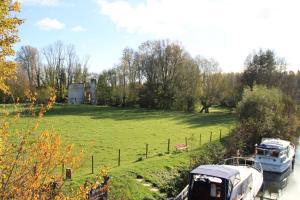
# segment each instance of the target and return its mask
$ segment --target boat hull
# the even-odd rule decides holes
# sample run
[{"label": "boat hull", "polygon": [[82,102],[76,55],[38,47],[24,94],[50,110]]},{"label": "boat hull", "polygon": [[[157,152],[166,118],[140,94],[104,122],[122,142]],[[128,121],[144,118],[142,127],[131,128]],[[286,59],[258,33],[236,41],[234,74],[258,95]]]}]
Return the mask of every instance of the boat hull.
[{"label": "boat hull", "polygon": [[290,160],[284,163],[279,164],[267,163],[261,162],[261,164],[264,172],[265,171],[277,173],[282,173],[288,170],[292,164],[292,160]]},{"label": "boat hull", "polygon": [[231,200],[254,200],[256,196],[260,190],[262,186],[263,182],[263,176],[262,172],[260,172],[255,169],[248,167],[237,166],[240,168],[245,168],[242,170],[246,170],[248,171],[250,170],[252,175],[251,175],[253,179],[253,182],[249,185],[251,189],[247,190],[247,192],[242,196],[236,195],[238,194],[233,193],[230,199]]}]

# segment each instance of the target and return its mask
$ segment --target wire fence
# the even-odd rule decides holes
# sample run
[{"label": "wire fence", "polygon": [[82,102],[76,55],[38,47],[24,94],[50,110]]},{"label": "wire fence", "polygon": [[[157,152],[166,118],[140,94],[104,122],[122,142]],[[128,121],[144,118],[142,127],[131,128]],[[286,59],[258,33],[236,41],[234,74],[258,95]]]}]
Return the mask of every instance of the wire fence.
[{"label": "wire fence", "polygon": [[[199,136],[192,135],[191,137],[183,137],[180,143],[177,139],[174,143],[171,138],[166,139],[166,141],[161,143],[162,150],[155,148],[151,149],[151,145],[149,143],[145,143],[144,150],[141,149],[140,151],[145,153],[138,154],[136,160],[128,161],[128,159],[122,159],[125,150],[121,148],[117,149],[115,158],[112,157],[112,160],[115,161],[114,167],[120,167],[124,163],[125,165],[129,163],[138,162],[151,158],[158,156],[162,156],[165,154],[173,154],[185,151],[191,151],[201,146],[206,143],[210,143],[217,140],[222,141],[226,134],[222,134],[222,130],[219,130],[219,132],[215,132],[209,131],[211,132],[205,134],[199,133]],[[90,169],[91,174],[95,174],[95,169],[100,163],[96,164],[97,158],[95,155],[91,154],[88,159],[85,159],[85,168],[88,164]],[[71,180],[72,173],[69,168],[66,168],[66,164],[62,162],[62,173],[66,173],[66,178]]]}]

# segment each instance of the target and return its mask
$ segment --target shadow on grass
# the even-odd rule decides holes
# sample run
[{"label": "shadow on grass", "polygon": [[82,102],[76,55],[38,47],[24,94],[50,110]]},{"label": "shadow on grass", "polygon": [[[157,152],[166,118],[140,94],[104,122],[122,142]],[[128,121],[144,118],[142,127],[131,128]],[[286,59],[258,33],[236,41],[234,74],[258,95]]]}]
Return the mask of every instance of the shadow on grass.
[{"label": "shadow on grass", "polygon": [[103,106],[81,105],[58,105],[45,114],[46,117],[51,117],[59,115],[61,116],[65,115],[72,116],[88,116],[92,119],[112,119],[117,121],[120,120],[142,120],[161,119],[165,119],[167,118],[178,121],[179,124],[189,124],[191,128],[221,124],[226,125],[232,124],[235,120],[235,115],[227,111],[206,114],[196,113],[190,113],[175,111],[166,111],[150,109],[136,108],[131,108],[111,107]]}]

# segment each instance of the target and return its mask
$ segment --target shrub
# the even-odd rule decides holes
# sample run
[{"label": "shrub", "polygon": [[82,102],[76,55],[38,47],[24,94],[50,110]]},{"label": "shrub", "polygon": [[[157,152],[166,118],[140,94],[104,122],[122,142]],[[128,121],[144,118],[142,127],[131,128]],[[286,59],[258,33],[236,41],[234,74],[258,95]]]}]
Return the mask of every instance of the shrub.
[{"label": "shrub", "polygon": [[255,144],[260,142],[263,137],[268,137],[286,139],[296,143],[298,137],[297,126],[298,128],[297,119],[296,108],[295,104],[291,98],[283,94],[279,89],[273,88],[268,88],[264,86],[255,86],[253,90],[247,89],[245,90],[242,98],[237,107],[237,111],[239,122],[236,128],[231,131],[231,136],[229,140],[230,145],[228,145],[230,154],[234,154],[238,148],[247,154],[253,152]]}]

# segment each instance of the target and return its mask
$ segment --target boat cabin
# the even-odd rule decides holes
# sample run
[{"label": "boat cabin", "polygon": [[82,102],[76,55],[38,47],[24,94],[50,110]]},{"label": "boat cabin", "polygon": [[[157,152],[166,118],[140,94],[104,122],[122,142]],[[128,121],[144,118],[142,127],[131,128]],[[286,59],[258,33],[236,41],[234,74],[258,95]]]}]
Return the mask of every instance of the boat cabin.
[{"label": "boat cabin", "polygon": [[256,156],[258,156],[258,158],[265,157],[269,157],[275,159],[279,158],[284,159],[288,157],[289,157],[289,155],[291,148],[290,142],[284,140],[276,139],[263,139],[261,144],[257,146],[256,147]]},{"label": "boat cabin", "polygon": [[191,171],[190,176],[189,190],[188,197],[189,200],[227,200],[231,199],[231,195],[233,191],[233,189],[241,180],[240,174],[238,170],[220,165],[202,165]]}]

